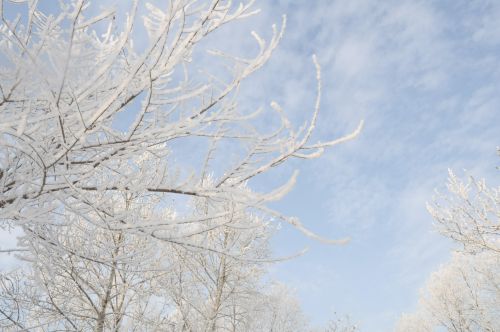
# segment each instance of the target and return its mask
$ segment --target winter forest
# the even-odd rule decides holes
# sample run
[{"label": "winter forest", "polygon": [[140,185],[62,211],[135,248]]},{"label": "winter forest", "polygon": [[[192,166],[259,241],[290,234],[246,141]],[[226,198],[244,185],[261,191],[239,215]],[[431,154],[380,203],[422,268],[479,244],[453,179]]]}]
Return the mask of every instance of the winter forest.
[{"label": "winter forest", "polygon": [[500,87],[500,3],[493,1],[373,1],[155,0],[0,0],[0,331],[130,331],[337,332],[376,331],[417,332],[450,331],[461,332],[500,331]]}]

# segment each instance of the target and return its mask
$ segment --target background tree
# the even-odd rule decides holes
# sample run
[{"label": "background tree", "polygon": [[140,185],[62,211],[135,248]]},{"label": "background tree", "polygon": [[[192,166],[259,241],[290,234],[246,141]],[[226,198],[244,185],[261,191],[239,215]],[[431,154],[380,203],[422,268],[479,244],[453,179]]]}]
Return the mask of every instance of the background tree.
[{"label": "background tree", "polygon": [[498,256],[485,252],[474,256],[461,253],[456,253],[450,262],[432,274],[421,294],[417,310],[415,313],[404,315],[399,323],[397,331],[432,331],[438,328],[444,328],[449,331],[496,331],[500,329],[500,261]]},{"label": "background tree", "polygon": [[433,204],[427,207],[437,223],[437,228],[441,234],[454,240],[462,246],[464,251],[472,253],[484,251],[493,251],[500,255],[500,188],[496,188],[487,186],[485,180],[477,180],[471,177],[467,181],[463,181],[450,171],[449,176],[448,185],[449,195],[440,195]]},{"label": "background tree", "polygon": [[[15,271],[1,274],[2,283],[0,289],[0,325],[3,330],[78,331],[112,331],[131,330],[142,327],[147,329],[160,330],[168,328],[168,299],[159,296],[162,287],[159,278],[169,271],[168,248],[150,242],[146,235],[127,233],[120,229],[115,221],[106,220],[106,215],[88,213],[84,216],[66,213],[64,222],[49,224],[36,224],[31,227],[25,225],[24,230],[28,234],[23,240],[30,240],[22,243],[26,250],[22,258],[31,264]],[[120,215],[120,208],[126,213],[134,216],[138,223],[152,215],[151,205],[146,202],[137,202],[131,197],[116,195],[113,199],[114,210]],[[168,218],[168,210],[163,217]]]},{"label": "background tree", "polygon": [[440,194],[428,208],[436,222],[436,228],[442,235],[452,239],[461,247],[453,254],[452,260],[433,273],[422,291],[416,313],[403,315],[398,323],[397,331],[431,331],[440,327],[452,331],[496,331],[500,329],[500,247],[500,188],[488,187],[485,180],[476,180],[471,177],[465,183],[450,171],[448,185],[449,195]]},{"label": "background tree", "polygon": [[[32,264],[0,275],[0,329],[7,331],[27,330],[32,331],[128,331],[137,330],[160,331],[271,331],[286,332],[311,330],[298,301],[284,285],[266,282],[263,277],[270,258],[268,241],[273,232],[272,224],[262,222],[258,217],[250,215],[233,215],[222,220],[210,220],[216,225],[223,223],[224,227],[215,227],[209,231],[197,231],[199,225],[195,224],[189,237],[200,248],[209,247],[213,250],[197,249],[169,242],[155,242],[142,232],[132,233],[122,231],[121,223],[101,215],[88,213],[84,217],[66,212],[65,222],[37,225],[25,232],[38,234],[24,237],[29,240],[23,247],[27,249],[22,258]],[[138,224],[149,218],[168,219],[173,212],[153,210],[151,202],[113,194],[113,216],[122,215],[120,208]],[[193,213],[210,213],[209,209],[228,209],[210,203],[204,199],[193,199]],[[326,331],[355,331],[355,326],[347,326],[345,320],[337,320]],[[189,236],[182,232],[181,237]]]},{"label": "background tree", "polygon": [[[205,226],[212,229],[208,231],[195,230],[191,238],[196,243],[210,243],[209,247],[214,250],[195,250],[180,246],[171,247],[175,258],[170,274],[165,276],[171,279],[167,282],[171,286],[164,289],[167,297],[173,299],[177,319],[176,326],[195,331],[250,331],[249,324],[258,316],[255,306],[265,295],[266,288],[262,280],[266,268],[270,261],[270,252],[267,245],[273,230],[269,222],[264,222],[256,215],[236,213],[218,220],[212,220]],[[215,205],[208,199],[195,199],[193,211],[197,214],[208,214],[219,213],[211,210],[229,209],[229,207]]]},{"label": "background tree", "polygon": [[348,315],[344,316],[339,315],[335,312],[334,316],[329,322],[326,328],[325,332],[354,332],[359,331],[357,324],[353,324],[351,321],[350,317]]}]

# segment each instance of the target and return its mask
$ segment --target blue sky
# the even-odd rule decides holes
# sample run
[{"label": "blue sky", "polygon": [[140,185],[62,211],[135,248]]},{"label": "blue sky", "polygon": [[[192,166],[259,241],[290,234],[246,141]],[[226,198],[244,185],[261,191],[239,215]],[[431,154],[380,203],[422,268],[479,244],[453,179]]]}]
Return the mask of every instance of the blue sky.
[{"label": "blue sky", "polygon": [[498,183],[496,147],[500,144],[500,3],[496,1],[308,1],[260,1],[261,15],[248,20],[237,29],[233,27],[226,39],[231,47],[247,47],[248,29],[253,29],[265,35],[273,22],[280,23],[281,14],[287,14],[288,22],[284,39],[269,64],[244,85],[242,102],[266,104],[275,99],[298,121],[306,118],[313,106],[315,89],[314,70],[310,57],[315,52],[322,67],[323,97],[318,138],[323,140],[344,134],[353,129],[361,118],[365,120],[365,129],[357,139],[331,150],[320,160],[289,165],[301,169],[299,180],[293,192],[277,205],[285,214],[300,216],[303,223],[322,235],[333,238],[351,236],[352,240],[347,246],[333,247],[311,242],[292,230],[285,229],[277,236],[274,246],[277,253],[288,254],[309,245],[310,251],[304,256],[273,267],[273,275],[295,288],[307,314],[317,324],[325,322],[333,311],[347,313],[367,331],[390,331],[401,312],[412,310],[416,304],[418,293],[429,273],[448,259],[451,245],[432,230],[432,219],[426,211],[425,203],[431,200],[436,188],[444,191],[448,167],[460,174],[468,173]]},{"label": "blue sky", "polygon": [[[451,245],[432,230],[432,220],[425,208],[425,203],[431,200],[435,189],[443,189],[449,167],[461,175],[466,170],[471,174],[498,183],[496,148],[500,143],[500,1],[395,1],[353,0],[349,1],[261,0],[255,5],[263,10],[260,14],[224,29],[213,41],[222,47],[240,54],[255,51],[255,42],[248,32],[255,29],[264,37],[269,37],[272,23],[280,23],[282,14],[286,14],[288,19],[285,37],[269,63],[242,85],[240,101],[246,107],[268,106],[272,100],[278,101],[297,124],[309,117],[313,109],[316,83],[311,55],[316,53],[322,67],[323,87],[322,107],[316,138],[323,140],[340,136],[353,130],[362,118],[366,127],[357,139],[328,151],[321,159],[308,162],[294,162],[272,175],[287,176],[297,167],[301,172],[294,191],[274,206],[285,214],[297,216],[311,229],[328,238],[352,237],[347,246],[330,246],[310,241],[296,231],[284,228],[272,243],[277,255],[288,255],[308,246],[310,251],[306,255],[274,266],[270,274],[295,289],[306,313],[315,325],[325,323],[334,312],[349,314],[366,331],[390,331],[402,311],[411,311],[416,304],[418,291],[431,271],[448,259]],[[3,248],[13,246],[12,238],[0,233]],[[2,257],[2,264],[8,263],[10,258]]]}]

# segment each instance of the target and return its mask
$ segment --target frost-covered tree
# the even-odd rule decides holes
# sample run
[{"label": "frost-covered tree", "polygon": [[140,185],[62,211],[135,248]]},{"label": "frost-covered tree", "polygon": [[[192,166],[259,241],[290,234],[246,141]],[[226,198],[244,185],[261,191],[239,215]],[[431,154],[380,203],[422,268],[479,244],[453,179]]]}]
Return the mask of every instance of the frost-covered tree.
[{"label": "frost-covered tree", "polygon": [[500,327],[500,256],[491,253],[485,252],[480,254],[472,255],[456,253],[450,262],[433,273],[421,293],[419,303],[415,313],[403,315],[397,327],[396,331],[432,331],[444,328],[449,331],[459,332],[472,331],[498,331]]},{"label": "frost-covered tree", "polygon": [[253,32],[256,42],[255,55],[229,54],[213,47],[214,35],[222,27],[257,13],[251,0],[237,5],[227,0],[173,0],[150,3],[139,1],[120,2],[116,9],[106,1],[92,4],[85,0],[59,1],[0,1],[0,227],[22,229],[19,248],[26,263],[19,270],[2,273],[0,280],[0,325],[3,330],[126,330],[179,331],[252,330],[263,305],[272,306],[272,321],[260,320],[273,331],[290,331],[297,307],[282,305],[260,281],[265,261],[270,259],[266,245],[275,221],[285,222],[313,238],[320,239],[297,220],[269,208],[268,203],[280,199],[294,186],[296,172],[283,184],[256,192],[254,180],[294,158],[307,159],[317,158],[328,148],[357,136],[360,126],[351,134],[324,143],[311,140],[319,114],[321,90],[320,70],[316,60],[317,98],[309,121],[296,129],[276,101],[268,108],[254,110],[237,104],[239,84],[266,63],[283,35],[286,19],[267,42]]},{"label": "frost-covered tree", "polygon": [[304,331],[309,331],[308,321],[302,311],[298,300],[294,295],[292,290],[281,284],[274,284],[267,290],[267,294],[258,298],[258,300],[255,304],[254,309],[257,315],[252,320],[248,331],[277,331],[281,332]]},{"label": "frost-covered tree", "polygon": [[[116,222],[103,220],[101,215],[89,214],[84,217],[66,214],[66,223],[38,225],[26,232],[38,233],[23,247],[28,249],[23,258],[32,264],[14,271],[0,274],[0,328],[5,331],[27,330],[32,331],[130,331],[135,330],[168,331],[272,331],[277,332],[310,331],[298,302],[284,285],[267,285],[262,279],[269,256],[268,240],[272,232],[270,225],[251,215],[234,215],[225,219],[223,232],[219,226],[209,231],[193,232],[191,243],[209,243],[211,250],[189,248],[170,242],[152,242],[149,237],[141,232],[134,233],[124,232]],[[113,205],[117,214],[121,208],[128,214],[136,214],[134,218],[138,223],[155,213],[157,218],[171,218],[171,211],[152,211],[150,202],[138,201],[132,197],[115,196]],[[193,213],[209,213],[208,209],[218,209],[205,200],[197,199],[193,202]]]},{"label": "frost-covered tree", "polygon": [[[89,211],[84,215],[73,214],[66,211],[64,220],[46,224],[22,225],[26,235],[21,240],[24,250],[22,258],[31,264],[0,275],[0,326],[2,330],[57,331],[108,331],[129,330],[142,327],[148,330],[163,330],[168,327],[168,299],[158,295],[162,287],[159,278],[169,271],[170,261],[167,247],[152,243],[145,234],[124,232],[115,220],[106,220],[107,216]],[[160,217],[159,212],[152,212],[150,202],[136,200],[132,197],[114,194],[112,199],[114,212],[118,214],[126,213],[133,216],[138,224],[153,213]],[[166,219],[171,214],[167,211],[160,216]]]},{"label": "frost-covered tree", "polygon": [[[191,1],[181,0],[159,1],[155,4],[133,1],[121,3],[126,9],[98,7],[85,0],[62,1],[50,14],[40,6],[55,6],[51,1],[19,1],[1,4],[0,51],[2,59],[0,93],[0,216],[2,225],[43,224],[59,215],[62,210],[90,209],[107,215],[112,209],[107,201],[99,200],[103,193],[112,191],[131,194],[138,197],[154,195],[165,205],[175,205],[176,213],[168,222],[151,220],[138,225],[131,223],[126,215],[120,216],[124,229],[139,229],[157,240],[182,242],[187,246],[194,245],[185,238],[173,239],[159,231],[177,225],[200,223],[219,216],[204,216],[194,221],[181,207],[188,197],[207,198],[287,222],[308,235],[314,236],[294,218],[290,218],[270,209],[266,203],[280,198],[293,186],[295,173],[285,185],[258,193],[247,185],[249,181],[293,158],[309,159],[319,157],[325,149],[354,137],[357,132],[328,142],[311,142],[319,110],[320,91],[309,122],[295,130],[277,103],[273,102],[270,109],[250,110],[237,104],[237,92],[241,82],[266,63],[283,35],[285,19],[280,29],[273,27],[273,35],[267,43],[254,32],[258,52],[253,56],[227,54],[220,50],[213,50],[206,39],[220,28],[255,13],[251,1],[234,6],[231,1],[207,0]],[[147,163],[139,163],[136,156],[145,156]],[[187,157],[179,152],[191,149]],[[319,88],[319,67],[316,62]]]},{"label": "frost-covered tree", "polygon": [[[25,251],[22,258],[32,264],[18,270],[0,275],[0,327],[4,330],[39,330],[116,331],[142,329],[157,331],[218,331],[225,328],[234,331],[249,331],[248,326],[254,318],[258,303],[267,297],[261,278],[264,272],[265,261],[269,256],[267,244],[271,232],[269,223],[265,223],[255,216],[241,213],[210,220],[204,227],[217,226],[210,230],[200,229],[196,223],[191,229],[191,234],[171,232],[170,237],[189,237],[194,246],[188,247],[172,242],[152,242],[149,236],[139,231],[134,233],[123,230],[120,222],[89,210],[85,215],[70,214],[67,210],[64,220],[47,224],[24,225],[26,236],[21,239]],[[138,224],[151,219],[166,220],[172,218],[172,211],[154,209],[155,200],[112,194],[113,216],[126,214]],[[196,199],[190,204],[194,215],[216,213],[224,209],[206,199]],[[201,249],[208,244],[211,250]]]},{"label": "frost-covered tree", "polygon": [[[174,323],[177,331],[189,330],[198,331],[250,331],[249,326],[256,315],[256,305],[265,295],[266,288],[262,280],[266,266],[269,262],[268,240],[272,233],[271,224],[263,222],[258,216],[247,214],[236,214],[219,221],[225,225],[201,232],[194,232],[193,241],[201,243],[209,242],[211,250],[195,250],[180,246],[172,246],[174,259],[169,273],[164,276],[169,279],[164,283],[170,285],[164,289],[164,297],[171,298],[174,304]],[[220,209],[218,205],[213,205],[205,199],[196,199],[194,213],[210,214],[212,209]]]},{"label": "frost-covered tree", "polygon": [[437,228],[443,235],[452,239],[460,244],[464,251],[472,253],[484,251],[491,251],[500,255],[500,188],[487,186],[485,179],[477,180],[471,177],[466,181],[462,181],[450,170],[448,184],[449,195],[441,195],[428,208],[435,220]]},{"label": "frost-covered tree", "polygon": [[449,194],[439,196],[428,208],[435,220],[437,230],[444,236],[452,239],[460,246],[458,251],[453,254],[452,260],[433,273],[422,291],[416,312],[403,315],[397,325],[397,331],[430,331],[444,329],[451,331],[500,331],[500,189],[487,186],[485,180],[477,180],[471,177],[467,181],[463,181],[450,171],[448,185]]},{"label": "frost-covered tree", "polygon": [[432,320],[427,317],[425,312],[419,308],[417,311],[410,313],[403,313],[397,322],[396,321],[395,330],[397,332],[428,332],[433,331],[433,324]]}]

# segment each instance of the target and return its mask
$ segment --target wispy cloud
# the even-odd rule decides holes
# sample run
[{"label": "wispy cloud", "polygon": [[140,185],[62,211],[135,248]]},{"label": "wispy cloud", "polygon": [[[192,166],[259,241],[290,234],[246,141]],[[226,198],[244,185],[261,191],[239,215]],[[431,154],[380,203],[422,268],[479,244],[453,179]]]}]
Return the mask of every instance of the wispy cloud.
[{"label": "wispy cloud", "polygon": [[[449,243],[432,231],[432,219],[425,210],[425,202],[431,200],[434,188],[444,185],[449,167],[459,171],[466,169],[476,176],[495,177],[498,159],[496,155],[500,118],[500,25],[500,4],[494,1],[476,2],[387,1],[383,2],[361,0],[357,1],[294,1],[260,2],[264,14],[256,21],[264,27],[284,12],[288,15],[287,33],[280,49],[264,74],[256,78],[252,93],[259,99],[276,97],[296,119],[304,119],[314,97],[314,76],[308,63],[310,54],[317,53],[323,68],[324,96],[318,139],[344,134],[364,117],[367,126],[358,139],[327,154],[327,163],[321,161],[300,165],[304,170],[295,193],[288,200],[288,208],[310,222],[310,226],[327,234],[350,233],[353,237],[348,260],[332,253],[337,261],[322,261],[313,249],[307,259],[326,265],[332,271],[354,271],[352,267],[362,260],[365,268],[355,270],[360,274],[357,283],[389,282],[395,294],[391,301],[382,299],[375,305],[365,298],[381,296],[379,290],[368,290],[364,297],[359,294],[356,316],[364,317],[370,331],[387,331],[400,312],[415,302],[419,286],[430,271],[446,259]],[[307,298],[314,296],[317,303],[329,302],[336,307],[350,307],[348,301],[337,295],[340,289],[316,278],[315,282],[323,282],[321,294],[298,293]],[[342,273],[335,281],[350,290],[354,281]],[[303,196],[303,211],[293,208]],[[304,284],[313,277],[304,277]],[[306,264],[300,261],[286,264]]]}]

